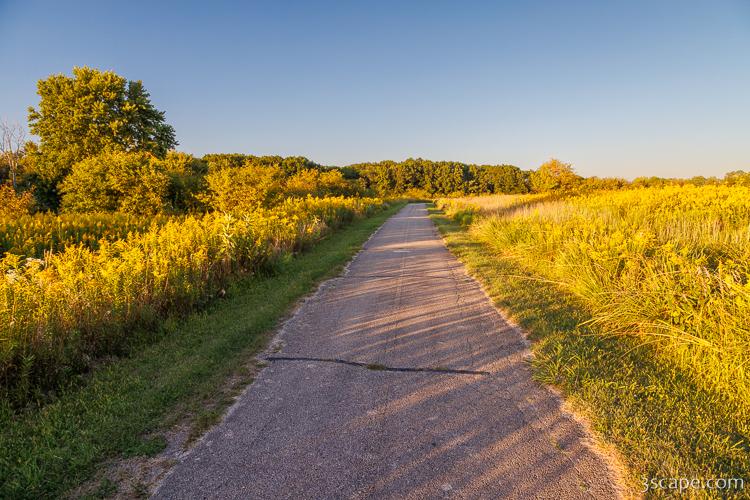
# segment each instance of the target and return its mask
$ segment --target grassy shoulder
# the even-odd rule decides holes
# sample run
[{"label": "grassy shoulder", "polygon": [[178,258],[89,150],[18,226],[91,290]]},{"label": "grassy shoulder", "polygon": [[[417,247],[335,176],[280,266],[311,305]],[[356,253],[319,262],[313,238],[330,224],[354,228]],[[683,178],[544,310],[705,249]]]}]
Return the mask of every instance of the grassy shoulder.
[{"label": "grassy shoulder", "polygon": [[370,218],[356,221],[320,242],[307,252],[284,262],[272,276],[259,276],[238,280],[227,291],[226,297],[213,303],[206,309],[179,320],[166,321],[161,339],[134,351],[130,356],[109,361],[95,370],[84,384],[59,394],[55,402],[19,415],[2,417],[0,439],[0,498],[34,498],[57,497],[89,479],[106,460],[156,454],[164,448],[166,441],[160,433],[176,422],[190,421],[195,436],[219,418],[233,395],[227,384],[238,389],[251,381],[254,368],[251,361],[254,354],[264,347],[280,318],[289,312],[299,298],[312,291],[320,281],[337,273],[360,247],[370,234],[404,204],[399,203]]},{"label": "grassy shoulder", "polygon": [[[616,449],[626,467],[629,485],[634,493],[643,490],[643,478],[745,478],[745,488],[750,488],[750,438],[747,434],[747,424],[721,394],[710,393],[700,388],[683,373],[658,359],[649,348],[628,337],[607,337],[582,324],[591,318],[585,308],[557,284],[544,279],[532,269],[524,268],[510,257],[499,254],[473,236],[467,227],[433,209],[432,216],[451,251],[483,285],[498,307],[530,334],[535,357],[533,363],[535,377],[542,382],[559,388],[576,411],[587,417],[595,431]],[[744,492],[713,491],[692,491],[697,496],[743,496]],[[668,492],[650,492],[658,496]]]}]

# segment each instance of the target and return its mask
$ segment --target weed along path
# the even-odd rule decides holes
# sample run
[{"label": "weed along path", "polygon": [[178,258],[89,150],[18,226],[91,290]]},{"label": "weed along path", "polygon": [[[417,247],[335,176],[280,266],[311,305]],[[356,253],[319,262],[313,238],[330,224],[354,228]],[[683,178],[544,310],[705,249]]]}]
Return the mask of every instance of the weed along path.
[{"label": "weed along path", "polygon": [[591,446],[585,428],[562,409],[558,397],[532,380],[527,360],[529,350],[521,334],[505,322],[478,285],[447,250],[429,218],[424,204],[409,204],[381,227],[340,277],[329,280],[288,320],[265,356],[268,364],[228,413],[223,422],[208,433],[174,468],[155,492],[156,498],[435,498],[618,498],[617,475]]}]

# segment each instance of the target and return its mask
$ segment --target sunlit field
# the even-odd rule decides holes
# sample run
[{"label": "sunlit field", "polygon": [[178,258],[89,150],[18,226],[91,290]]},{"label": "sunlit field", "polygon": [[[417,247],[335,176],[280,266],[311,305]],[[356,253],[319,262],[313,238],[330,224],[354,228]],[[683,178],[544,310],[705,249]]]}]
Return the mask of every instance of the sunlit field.
[{"label": "sunlit field", "polygon": [[[53,74],[37,82],[38,105],[28,108],[28,130],[36,139],[27,142],[24,126],[0,119],[0,419],[0,497],[44,497],[70,493],[105,470],[106,461],[157,454],[167,445],[150,434],[180,427],[196,438],[218,420],[239,389],[249,384],[257,367],[252,361],[295,304],[325,278],[335,275],[378,227],[408,201],[437,201],[431,213],[449,248],[484,286],[491,299],[528,334],[533,378],[559,389],[576,413],[590,418],[593,436],[616,452],[634,490],[637,477],[726,476],[750,472],[750,173],[735,169],[719,177],[581,177],[572,164],[552,157],[531,171],[508,163],[480,164],[419,158],[333,165],[298,156],[210,153],[198,157],[178,150],[176,131],[152,103],[142,82],[90,67],[74,67],[71,75]],[[149,487],[118,485],[138,496]],[[389,325],[387,308],[378,320]],[[334,314],[356,314],[345,307]]]},{"label": "sunlit field", "polygon": [[218,2],[172,5],[0,0],[0,46],[4,52],[0,98],[0,500],[63,498],[264,498],[289,497],[484,498],[750,498],[750,156],[748,151],[750,2],[544,2],[358,2],[336,3]]},{"label": "sunlit field", "polygon": [[[749,261],[750,192],[747,187],[717,186],[668,186],[630,189],[442,198],[436,204],[444,209],[434,215],[450,249],[482,283],[497,305],[525,330],[532,342],[532,364],[536,380],[557,387],[619,457],[634,491],[642,491],[642,479],[657,477],[746,477],[750,470],[750,412],[747,369],[750,356]],[[705,490],[695,496],[700,498],[717,496]]]},{"label": "sunlit field", "polygon": [[287,198],[272,208],[237,214],[215,213],[174,217],[140,217],[122,214],[60,216],[48,215],[27,216],[0,223],[0,241],[6,242],[7,253],[0,262],[0,335],[5,340],[0,346],[0,379],[8,400],[22,402],[63,377],[81,371],[98,356],[118,351],[137,330],[154,326],[157,320],[171,314],[188,311],[220,295],[230,278],[267,269],[286,256],[303,249],[344,224],[373,213],[383,205],[383,201],[375,198]]},{"label": "sunlit field", "polygon": [[700,383],[730,399],[748,402],[750,394],[750,190],[744,187],[710,186],[697,188],[688,186],[601,192],[549,200],[544,195],[475,197],[442,200],[441,204],[449,212],[466,218],[466,213],[477,214],[471,228],[472,233],[499,251],[537,270],[545,277],[562,285],[584,301],[593,313],[592,322],[608,335],[631,335],[657,349],[664,360],[692,374]]},{"label": "sunlit field", "polygon": [[32,215],[12,216],[0,217],[0,254],[9,253],[43,259],[45,252],[60,252],[67,246],[78,244],[97,251],[102,240],[111,242],[125,238],[131,233],[141,233],[174,220],[175,216],[156,215],[148,217],[125,213],[100,213],[88,214],[84,213],[66,214],[40,213]]}]

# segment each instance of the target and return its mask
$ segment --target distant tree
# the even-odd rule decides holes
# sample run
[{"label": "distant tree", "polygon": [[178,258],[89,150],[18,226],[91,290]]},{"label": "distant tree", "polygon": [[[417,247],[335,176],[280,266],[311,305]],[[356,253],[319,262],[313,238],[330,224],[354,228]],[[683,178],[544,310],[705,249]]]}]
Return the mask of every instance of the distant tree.
[{"label": "distant tree", "polygon": [[662,187],[672,183],[670,179],[661,178],[656,176],[649,177],[638,177],[634,179],[631,183],[631,187]]},{"label": "distant tree", "polygon": [[487,193],[508,194],[527,193],[528,189],[523,171],[516,167],[511,165],[482,165],[478,166],[472,165],[470,168],[470,174],[475,180],[473,193]]},{"label": "distant tree", "polygon": [[382,195],[394,192],[395,183],[393,179],[393,167],[396,163],[392,161],[386,161],[378,163],[364,163],[352,165],[346,168],[354,170],[362,181],[365,189],[369,190],[379,195]]},{"label": "distant tree", "polygon": [[691,184],[697,186],[718,185],[721,181],[715,177],[695,176],[685,181],[686,183]]},{"label": "distant tree", "polygon": [[594,176],[582,180],[580,184],[580,189],[585,191],[606,190],[614,190],[621,189],[629,185],[626,180],[617,178],[601,178]]},{"label": "distant tree", "polygon": [[581,182],[582,178],[575,173],[571,165],[553,158],[543,164],[535,171],[531,175],[531,184],[532,190],[536,192],[558,191],[564,191],[572,189]]},{"label": "distant tree", "polygon": [[[289,176],[306,169],[311,169],[320,170],[321,166],[305,157],[299,156],[294,156],[290,157],[282,158],[278,165],[282,169],[284,176]],[[263,165],[267,163],[260,161],[259,164]],[[260,160],[263,160],[266,157],[261,157]]]},{"label": "distant tree", "polygon": [[419,191],[431,195],[442,195],[454,193],[524,193],[529,191],[527,174],[513,165],[469,165],[457,162],[438,162],[417,158],[401,162],[385,161],[377,163],[367,163],[345,166],[347,176],[355,176],[359,178],[364,188],[374,191],[381,195]]},{"label": "distant tree", "polygon": [[733,171],[726,173],[723,180],[725,184],[732,186],[750,186],[750,172],[746,172],[741,170]]},{"label": "distant tree", "polygon": [[248,155],[235,153],[229,154],[223,154],[219,153],[217,154],[207,154],[202,157],[202,161],[206,162],[208,172],[212,172],[228,168],[238,168],[244,165],[249,157]]},{"label": "distant tree", "polygon": [[240,154],[207,154],[202,159],[208,163],[209,171],[213,171],[228,168],[237,168],[246,166],[263,167],[271,167],[279,169],[283,176],[288,177],[304,170],[325,170],[324,167],[305,157],[299,156],[282,157],[277,155],[259,156]]},{"label": "distant tree", "polygon": [[166,210],[170,179],[159,160],[148,153],[107,152],[82,160],[74,165],[70,174],[61,184],[62,198],[62,209],[66,211],[86,212],[103,211],[119,211],[138,214],[154,214]]},{"label": "distant tree", "polygon": [[295,196],[300,197],[308,195],[321,197],[328,196],[333,196],[352,195],[357,193],[357,184],[346,180],[341,172],[337,170],[322,171],[311,169],[306,169],[298,172],[287,179],[284,188],[284,194],[287,196]]},{"label": "distant tree", "polygon": [[8,170],[8,175],[11,181],[13,189],[17,189],[18,185],[17,179],[20,174],[20,167],[26,142],[26,133],[23,127],[17,123],[11,123],[3,119],[0,123],[0,155]]},{"label": "distant tree", "polygon": [[342,174],[345,179],[350,180],[355,180],[360,179],[359,173],[356,168],[349,166],[337,168]]},{"label": "distant tree", "polygon": [[111,71],[104,72],[86,67],[75,67],[72,78],[62,74],[53,75],[38,82],[39,108],[29,107],[29,119],[30,131],[40,137],[38,156],[35,162],[35,176],[49,185],[57,184],[69,173],[73,165],[84,159],[108,151],[145,152],[161,157],[177,144],[173,127],[165,123],[164,112],[157,110],[150,101],[149,95],[140,81],[129,81]]}]

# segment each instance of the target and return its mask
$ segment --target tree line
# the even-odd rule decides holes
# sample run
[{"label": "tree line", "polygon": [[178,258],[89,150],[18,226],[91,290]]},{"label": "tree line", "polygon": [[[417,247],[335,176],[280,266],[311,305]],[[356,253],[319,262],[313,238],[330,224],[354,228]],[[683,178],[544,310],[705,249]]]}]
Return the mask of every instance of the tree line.
[{"label": "tree line", "polygon": [[347,167],[349,177],[359,179],[364,187],[382,195],[397,193],[421,192],[430,195],[446,195],[454,193],[472,194],[489,193],[526,193],[531,190],[530,173],[512,165],[476,165],[457,162],[437,161],[410,158],[402,162],[387,161],[355,164]]},{"label": "tree line", "polygon": [[24,126],[0,123],[0,212],[47,211],[121,211],[141,214],[251,208],[272,205],[285,196],[366,195],[445,196],[455,194],[518,193],[607,189],[689,183],[698,185],[711,184],[750,185],[750,174],[742,171],[729,172],[723,179],[699,177],[688,179],[638,178],[631,182],[614,178],[584,178],[576,174],[571,165],[553,158],[531,172],[512,165],[482,165],[420,159],[355,164],[339,168],[321,165],[305,157],[258,156],[241,154],[209,154],[199,158],[173,150],[178,145],[173,127],[165,122],[165,112],[155,109],[142,82],[129,80],[112,72],[83,67],[73,69],[72,76],[56,74],[38,82],[39,105],[29,108],[28,121],[30,132],[38,137],[38,142],[26,141]]}]

